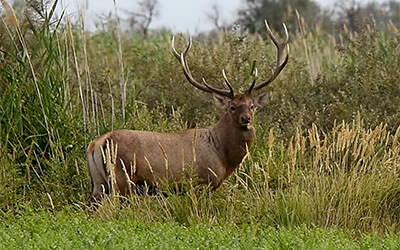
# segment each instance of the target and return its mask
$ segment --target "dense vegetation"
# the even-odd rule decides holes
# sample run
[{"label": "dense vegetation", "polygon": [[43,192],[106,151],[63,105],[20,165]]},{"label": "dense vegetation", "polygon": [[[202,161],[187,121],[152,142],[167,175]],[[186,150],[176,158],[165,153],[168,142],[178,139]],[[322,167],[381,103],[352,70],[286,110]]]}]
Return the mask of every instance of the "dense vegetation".
[{"label": "dense vegetation", "polygon": [[[131,222],[171,223],[171,228],[201,224],[199,234],[211,225],[222,231],[221,227],[245,229],[248,224],[261,228],[302,226],[309,227],[336,227],[359,235],[365,233],[397,233],[400,226],[400,147],[399,143],[400,73],[400,33],[395,28],[380,30],[373,26],[358,34],[337,34],[337,39],[320,31],[309,30],[301,25],[291,38],[290,63],[269,89],[271,96],[268,105],[258,113],[256,145],[237,172],[215,192],[196,186],[189,180],[185,183],[186,195],[172,194],[168,196],[132,196],[124,202],[111,198],[94,212],[85,205],[91,187],[85,154],[88,143],[100,134],[113,129],[122,128],[162,131],[174,131],[190,127],[211,124],[216,121],[221,111],[214,108],[210,96],[194,89],[186,81],[176,60],[170,52],[171,33],[163,33],[156,37],[132,37],[116,30],[91,34],[72,24],[67,18],[54,22],[52,9],[45,17],[30,25],[22,25],[14,16],[2,17],[0,27],[0,217],[4,223],[23,223],[25,214],[32,225],[37,223],[31,213],[41,214],[44,224],[50,214],[62,219],[66,210],[73,204],[77,211],[67,211],[83,220],[95,217],[94,223],[130,218]],[[267,77],[275,59],[275,48],[266,38],[256,35],[240,35],[227,32],[212,41],[195,40],[188,59],[195,78],[205,77],[210,83],[217,85],[221,82],[221,69],[225,69],[236,90],[249,87],[251,63],[256,59],[261,78]],[[179,49],[185,48],[186,38],[178,36]],[[1,238],[17,237],[2,232]],[[307,234],[307,229],[299,228],[300,233]],[[249,237],[259,233],[256,228]]]},{"label": "dense vegetation", "polygon": [[376,236],[364,235],[356,241],[349,231],[344,231],[334,228],[326,229],[302,227],[294,228],[283,228],[279,230],[269,227],[264,227],[259,225],[239,227],[232,225],[210,227],[201,223],[189,227],[173,222],[164,223],[160,222],[152,223],[134,221],[128,218],[124,218],[106,223],[98,219],[89,218],[79,213],[70,210],[59,213],[54,217],[47,213],[27,213],[22,217],[13,216],[5,220],[6,223],[0,224],[0,232],[1,248],[8,249],[32,248],[37,249],[64,249],[68,248],[79,249],[133,249],[219,249],[223,248],[236,249],[262,248],[267,249],[398,249],[400,242],[397,235],[393,234],[388,235],[383,241]]}]

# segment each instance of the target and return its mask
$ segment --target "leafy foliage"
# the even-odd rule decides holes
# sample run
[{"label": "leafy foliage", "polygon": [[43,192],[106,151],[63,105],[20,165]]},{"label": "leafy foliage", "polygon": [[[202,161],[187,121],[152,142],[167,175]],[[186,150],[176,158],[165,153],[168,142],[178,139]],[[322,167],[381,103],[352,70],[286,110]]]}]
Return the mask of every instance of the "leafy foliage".
[{"label": "leafy foliage", "polygon": [[199,224],[195,226],[188,227],[175,223],[149,223],[137,221],[127,218],[105,223],[97,219],[91,219],[79,213],[69,210],[68,213],[64,212],[53,216],[49,213],[28,213],[22,217],[7,218],[0,226],[0,234],[1,246],[8,249],[17,248],[72,248],[76,249],[99,248],[115,249],[128,248],[150,248],[179,249],[195,248],[202,249],[231,248],[260,248],[272,249],[293,248],[322,249],[320,248],[337,249],[382,248],[394,249],[398,247],[399,243],[398,234],[389,234],[382,238],[375,235],[363,235],[359,240],[353,239],[350,232],[338,229],[321,229],[313,227],[298,227],[277,229],[269,227],[265,228],[251,225],[240,227],[232,225],[209,227],[207,225]]},{"label": "leafy foliage", "polygon": [[[95,212],[84,206],[90,191],[90,182],[85,156],[86,147],[92,139],[109,130],[122,128],[151,130],[169,132],[196,126],[209,125],[216,121],[220,111],[211,106],[211,96],[193,89],[185,80],[178,63],[170,51],[170,33],[144,38],[115,33],[118,29],[91,34],[68,22],[52,22],[51,10],[37,26],[14,26],[5,22],[0,23],[0,156],[0,209],[2,216],[23,214],[30,209],[58,213],[73,203],[85,218],[95,217],[107,221],[129,217],[135,220],[155,223],[168,222],[191,226],[201,223],[214,226],[225,225],[242,226],[248,224],[272,227],[311,225],[321,227],[336,226],[362,232],[385,233],[388,228],[396,232],[399,228],[399,125],[399,32],[371,29],[356,35],[340,34],[344,38],[339,42],[322,32],[301,27],[304,32],[292,37],[289,64],[269,88],[271,99],[266,108],[258,111],[258,138],[249,158],[244,162],[238,171],[214,193],[186,181],[186,195],[177,194],[132,196],[122,201],[110,198]],[[216,41],[195,40],[187,60],[196,79],[204,78],[215,86],[222,84],[221,69],[225,69],[236,90],[246,90],[250,81],[250,68],[256,58],[260,79],[267,78],[275,61],[275,47],[259,35],[240,35],[222,32]],[[177,40],[177,49],[183,49],[186,41],[180,35]]]},{"label": "leafy foliage", "polygon": [[[263,28],[264,19],[268,19],[269,22],[272,28],[279,31],[281,29],[283,21],[293,33],[298,26],[298,20],[296,15],[296,11],[306,18],[307,24],[312,27],[328,19],[328,18],[317,3],[312,0],[245,0],[245,8],[238,13],[239,17],[238,21],[243,27],[243,28],[251,33],[255,33],[264,32],[264,26]],[[327,25],[325,28],[330,29]]]}]

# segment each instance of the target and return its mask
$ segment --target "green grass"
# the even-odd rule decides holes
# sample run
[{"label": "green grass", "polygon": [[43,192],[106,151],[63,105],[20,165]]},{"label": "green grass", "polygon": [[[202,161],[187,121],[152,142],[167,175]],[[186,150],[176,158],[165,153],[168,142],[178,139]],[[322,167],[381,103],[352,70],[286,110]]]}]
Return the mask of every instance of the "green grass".
[{"label": "green grass", "polygon": [[[32,248],[74,246],[84,248],[94,244],[97,248],[139,245],[172,248],[178,243],[235,247],[258,247],[285,248],[286,244],[295,248],[395,248],[400,227],[400,128],[400,88],[398,80],[400,76],[400,35],[398,31],[370,29],[353,35],[337,34],[341,40],[320,31],[306,30],[302,36],[292,35],[290,43],[290,59],[288,65],[270,87],[270,102],[257,113],[257,139],[250,155],[235,173],[214,193],[186,182],[186,195],[154,196],[131,196],[123,204],[113,197],[96,211],[87,210],[85,206],[91,187],[85,151],[90,141],[103,133],[120,128],[169,132],[196,126],[200,127],[213,124],[223,112],[212,106],[212,96],[196,90],[186,80],[178,63],[170,51],[170,40],[173,34],[166,32],[145,38],[122,33],[119,40],[113,24],[106,30],[92,34],[82,30],[81,25],[71,23],[67,15],[55,23],[50,9],[29,23],[22,13],[17,15],[20,25],[9,23],[2,17],[0,24],[0,204],[1,236],[4,244],[32,244]],[[258,35],[241,35],[225,32],[213,40],[194,39],[188,60],[196,80],[203,77],[216,86],[221,82],[221,69],[225,69],[236,90],[245,90],[250,83],[250,67],[256,58],[260,79],[266,78],[275,61],[275,49],[270,41]],[[177,49],[183,49],[188,38],[177,36]],[[68,208],[73,204],[81,204],[77,212]]]},{"label": "green grass", "polygon": [[400,245],[400,236],[395,234],[386,234],[382,238],[372,234],[355,237],[351,232],[335,228],[324,229],[306,226],[284,228],[264,227],[250,224],[239,226],[229,224],[222,226],[209,226],[201,224],[186,226],[176,223],[149,223],[125,218],[109,221],[102,221],[97,218],[89,217],[69,209],[55,214],[48,212],[26,212],[22,215],[5,217],[0,221],[0,249],[7,249],[89,249],[194,249],[398,249]]}]

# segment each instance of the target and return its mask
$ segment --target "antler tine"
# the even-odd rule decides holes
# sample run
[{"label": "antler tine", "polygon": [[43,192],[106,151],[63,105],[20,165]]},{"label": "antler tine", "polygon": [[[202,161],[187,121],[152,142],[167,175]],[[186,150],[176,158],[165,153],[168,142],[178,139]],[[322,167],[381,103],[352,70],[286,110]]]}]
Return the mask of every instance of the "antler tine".
[{"label": "antler tine", "polygon": [[271,30],[267,21],[265,20],[264,20],[268,34],[271,39],[277,47],[283,45],[283,44],[287,44],[289,39],[289,36],[286,24],[284,22],[283,24],[285,35],[285,39],[282,44],[279,43],[276,38],[273,34]]},{"label": "antler tine", "polygon": [[[181,53],[178,52],[175,47],[175,36],[173,36],[172,39],[171,43],[172,51],[175,57],[180,61]],[[189,41],[188,45],[184,51],[183,53],[185,58],[192,45],[192,37],[189,37]]]},{"label": "antler tine", "polygon": [[197,88],[208,93],[215,93],[219,95],[228,97],[232,99],[234,95],[233,89],[226,77],[227,76],[224,77],[227,84],[230,90],[225,90],[216,88],[211,86],[207,84],[204,78],[203,79],[204,84],[199,83],[198,81],[194,79],[191,72],[186,59],[188,51],[190,50],[192,43],[192,39],[190,36],[188,45],[185,50],[181,53],[179,53],[176,49],[174,44],[175,40],[175,37],[172,37],[171,45],[172,47],[172,51],[175,57],[179,60],[183,70],[185,76],[190,83]]},{"label": "antler tine", "polygon": [[219,96],[224,96],[232,99],[234,98],[234,94],[233,89],[231,85],[229,85],[227,86],[231,89],[229,91],[227,90],[220,89],[213,87],[208,84],[204,78],[202,78],[203,84],[211,91],[216,94],[221,95]]},{"label": "antler tine", "polygon": [[223,68],[222,73],[223,77],[225,81],[225,82],[227,85],[230,91],[230,93],[233,99],[234,95],[234,91],[232,86],[229,81],[227,77],[224,69]]},{"label": "antler tine", "polygon": [[187,79],[192,85],[201,90],[210,93],[212,93],[211,89],[210,89],[204,85],[201,84],[194,79],[188,66],[184,53],[181,53],[180,57],[180,61],[183,69],[184,74]]},{"label": "antler tine", "polygon": [[192,39],[193,38],[189,37],[189,42],[187,46],[183,52],[181,53],[178,52],[175,47],[175,36],[173,36],[172,39],[171,43],[172,51],[174,55],[179,61],[181,63],[184,74],[187,79],[192,85],[201,90],[209,93],[213,92],[205,86],[195,80],[192,75],[188,65],[186,59],[187,54],[191,47],[192,43]]},{"label": "antler tine", "polygon": [[175,57],[179,60],[180,60],[180,53],[178,53],[175,47],[175,36],[172,36],[171,47],[172,47],[172,51]]},{"label": "antler tine", "polygon": [[258,69],[255,67],[253,75],[253,79],[252,83],[250,87],[246,93],[249,94],[251,94],[251,92],[255,85],[257,79],[258,73]]},{"label": "antler tine", "polygon": [[[268,79],[256,86],[254,81],[246,93],[252,93],[252,91],[256,91],[261,89],[266,86],[270,83],[276,78],[286,65],[288,61],[289,57],[289,45],[288,47],[289,36],[287,28],[285,24],[283,23],[284,30],[285,34],[285,38],[283,42],[279,43],[275,36],[273,34],[269,26],[267,21],[265,20],[266,29],[268,34],[268,35],[273,42],[277,48],[277,60],[275,68],[272,72],[271,76]],[[282,63],[282,58],[285,53],[284,54],[286,47],[287,49],[286,56]]]}]

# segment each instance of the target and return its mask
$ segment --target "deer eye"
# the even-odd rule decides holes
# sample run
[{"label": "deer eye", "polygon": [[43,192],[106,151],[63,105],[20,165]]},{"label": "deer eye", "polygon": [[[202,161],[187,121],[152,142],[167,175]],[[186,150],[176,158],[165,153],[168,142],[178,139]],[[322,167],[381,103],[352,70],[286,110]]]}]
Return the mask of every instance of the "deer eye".
[{"label": "deer eye", "polygon": [[230,110],[233,111],[235,111],[236,110],[235,106],[230,106]]},{"label": "deer eye", "polygon": [[251,111],[252,110],[254,110],[254,105],[252,103],[250,106]]}]

